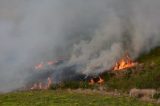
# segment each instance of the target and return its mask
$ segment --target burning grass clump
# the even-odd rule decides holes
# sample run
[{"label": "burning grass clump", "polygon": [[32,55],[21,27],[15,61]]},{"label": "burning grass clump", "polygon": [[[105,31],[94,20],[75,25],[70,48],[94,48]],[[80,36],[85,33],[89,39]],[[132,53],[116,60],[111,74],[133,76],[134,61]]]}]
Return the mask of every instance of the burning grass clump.
[{"label": "burning grass clump", "polygon": [[[110,76],[108,80],[106,82],[106,86],[107,84],[110,89],[115,89],[128,90],[132,88],[138,88],[142,89],[147,88],[152,88],[156,89],[160,88],[160,55],[160,48],[153,49],[150,53],[142,55],[136,60],[139,62],[144,64],[142,65],[140,64],[138,65],[134,68],[128,69],[121,71],[116,72],[114,73],[109,73],[110,75],[106,75],[107,77]],[[114,74],[112,75],[110,74]]]},{"label": "burning grass clump", "polygon": [[130,72],[129,71],[125,73],[121,73],[121,74],[117,76],[118,75],[112,76],[107,82],[106,80],[106,84],[109,88],[114,89],[128,90],[132,88],[142,88],[140,89],[148,88],[152,88],[156,89],[160,88],[160,82],[159,78],[160,74],[160,66],[157,67],[153,69],[150,69],[148,68],[143,71],[136,73],[136,74],[133,72],[134,70]]}]

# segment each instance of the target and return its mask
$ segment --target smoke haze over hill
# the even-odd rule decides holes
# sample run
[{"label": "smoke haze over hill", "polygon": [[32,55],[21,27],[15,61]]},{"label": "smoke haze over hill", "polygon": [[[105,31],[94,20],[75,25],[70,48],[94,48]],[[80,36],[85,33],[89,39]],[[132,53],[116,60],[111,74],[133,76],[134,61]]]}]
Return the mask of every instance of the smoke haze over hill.
[{"label": "smoke haze over hill", "polygon": [[[125,51],[128,51],[130,55],[134,58],[138,57],[142,53],[147,52],[151,49],[157,46],[160,46],[160,0],[1,0],[0,3],[0,91],[9,91],[24,86],[27,81],[28,76],[33,72],[29,69],[37,63],[54,59],[58,57],[69,57],[69,61],[65,64],[66,66],[75,64],[79,64],[83,67],[78,68],[74,71],[87,75],[100,73],[111,68],[117,59],[121,57]],[[93,66],[98,67],[94,71]],[[56,72],[54,74],[56,77]]]}]

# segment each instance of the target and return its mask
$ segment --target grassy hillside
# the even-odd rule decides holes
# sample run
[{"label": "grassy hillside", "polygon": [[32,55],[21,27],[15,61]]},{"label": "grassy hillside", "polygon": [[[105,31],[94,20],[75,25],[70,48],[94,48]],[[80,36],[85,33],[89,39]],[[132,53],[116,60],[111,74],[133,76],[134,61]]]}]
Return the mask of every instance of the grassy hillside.
[{"label": "grassy hillside", "polygon": [[139,64],[136,68],[132,69],[124,70],[126,71],[122,72],[122,76],[120,77],[115,76],[110,74],[106,75],[106,78],[109,79],[106,83],[106,84],[109,88],[125,90],[133,88],[152,88],[159,89],[160,87],[160,48],[155,48],[157,49],[154,49],[150,52],[146,54],[141,55],[136,61],[140,63]]},{"label": "grassy hillside", "polygon": [[[87,81],[85,82],[65,82],[61,84],[57,85],[52,85],[50,88],[54,90],[46,91],[34,91],[16,92],[4,94],[0,94],[0,106],[159,106],[159,104],[145,103],[138,100],[134,98],[131,98],[123,96],[119,97],[120,96],[115,96],[115,97],[107,95],[105,90],[99,92],[104,92],[102,93],[97,93],[92,90],[92,92],[86,92],[88,93],[81,92],[67,91],[66,88],[70,88],[75,89],[80,88],[78,87],[85,89],[95,89],[99,88],[99,85],[90,86]],[[115,89],[128,92],[131,88],[153,88],[159,90],[160,90],[160,48],[156,48],[149,53],[141,55],[137,60],[137,62],[140,62],[138,66],[132,69],[128,69],[121,72],[116,73],[107,73],[103,75],[104,79],[105,79],[105,83],[103,86],[106,88],[115,90]],[[160,96],[159,94],[157,98],[159,98]],[[62,89],[60,90],[55,90],[57,89]]]},{"label": "grassy hillside", "polygon": [[114,97],[108,96],[104,94],[90,93],[80,93],[70,92],[63,90],[59,91],[36,91],[22,92],[18,92],[5,94],[1,94],[0,97],[0,106],[159,106],[155,104],[141,102],[137,100],[132,98],[122,97]]}]

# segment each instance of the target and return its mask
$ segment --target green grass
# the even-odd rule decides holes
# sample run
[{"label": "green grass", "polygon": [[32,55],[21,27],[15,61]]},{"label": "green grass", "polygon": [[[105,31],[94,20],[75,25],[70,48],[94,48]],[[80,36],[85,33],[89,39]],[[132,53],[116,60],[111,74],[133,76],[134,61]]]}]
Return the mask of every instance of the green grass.
[{"label": "green grass", "polygon": [[158,106],[158,105],[150,103],[147,103],[141,102],[133,98],[123,97],[113,97],[105,95],[94,93],[89,93],[87,94],[83,93],[79,93],[69,92],[64,90],[61,90],[57,91],[32,91],[20,92],[16,92],[5,94],[1,94],[0,97],[0,106]]},{"label": "green grass", "polygon": [[[154,49],[149,53],[141,55],[136,61],[143,65],[140,67],[139,65],[137,69],[130,69],[123,73],[123,77],[109,77],[108,81],[106,83],[108,84],[106,84],[109,88],[113,89],[128,90],[132,88],[151,88],[160,89],[160,48],[155,48],[157,49]],[[110,75],[105,75],[108,76]]]}]

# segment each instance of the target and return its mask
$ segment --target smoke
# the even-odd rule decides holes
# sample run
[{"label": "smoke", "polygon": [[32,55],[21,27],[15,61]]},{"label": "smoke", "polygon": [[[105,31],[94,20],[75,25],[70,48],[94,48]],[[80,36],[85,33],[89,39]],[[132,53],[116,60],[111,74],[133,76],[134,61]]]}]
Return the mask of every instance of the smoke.
[{"label": "smoke", "polygon": [[[28,77],[32,74],[31,67],[40,62],[54,59],[58,57],[68,57],[69,61],[66,65],[80,64],[81,67],[74,70],[78,73],[81,73],[87,75],[98,74],[111,68],[117,59],[122,56],[125,51],[128,51],[133,58],[137,57],[142,53],[146,52],[155,47],[160,45],[160,37],[159,33],[160,21],[160,1],[158,0],[97,0],[52,0],[5,0],[1,0],[0,3],[0,91],[8,91],[25,86]],[[58,75],[62,75],[58,72],[54,72],[54,76]]]}]

